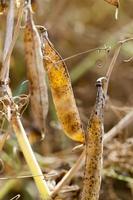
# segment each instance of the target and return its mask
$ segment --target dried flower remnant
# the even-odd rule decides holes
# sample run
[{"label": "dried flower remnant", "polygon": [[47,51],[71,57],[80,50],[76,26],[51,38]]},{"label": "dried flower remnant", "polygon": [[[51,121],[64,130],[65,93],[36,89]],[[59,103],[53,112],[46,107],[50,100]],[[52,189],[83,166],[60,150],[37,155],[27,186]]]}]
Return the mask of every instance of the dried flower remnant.
[{"label": "dried flower remnant", "polygon": [[105,102],[103,89],[102,86],[102,80],[100,79],[99,78],[96,84],[97,88],[97,94],[95,107],[91,114],[85,139],[86,147],[85,151],[86,151],[85,171],[84,179],[84,183],[82,195],[82,200],[98,200],[99,196],[100,187],[101,181],[102,158],[103,146],[103,136],[104,132],[103,123],[103,115]]},{"label": "dried flower remnant", "polygon": [[78,110],[76,104],[71,84],[71,82],[67,68],[66,64],[64,62],[59,54],[55,49],[53,45],[50,41],[48,37],[47,31],[44,27],[40,27],[42,43],[42,48],[44,59],[44,66],[47,72],[52,93],[53,99],[57,113],[58,118],[67,136],[75,141],[82,142],[84,141],[84,133],[83,129]]},{"label": "dried flower remnant", "polygon": [[42,54],[41,49],[41,44],[39,35],[34,23],[30,9],[28,7],[27,11],[27,15],[25,31],[24,37],[25,47],[25,53],[27,65],[27,75],[29,80],[31,97],[30,95],[31,108],[34,120],[35,120],[35,125],[39,128],[41,129],[43,135],[46,131],[46,119],[48,111],[48,100],[47,87],[45,79],[46,76],[43,66]]}]

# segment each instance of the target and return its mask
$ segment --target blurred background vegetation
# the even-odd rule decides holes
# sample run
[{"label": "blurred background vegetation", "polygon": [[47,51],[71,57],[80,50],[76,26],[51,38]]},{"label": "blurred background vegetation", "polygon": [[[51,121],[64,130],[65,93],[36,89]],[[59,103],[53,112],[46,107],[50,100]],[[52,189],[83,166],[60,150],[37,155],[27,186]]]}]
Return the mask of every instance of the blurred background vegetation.
[{"label": "blurred background vegetation", "polygon": [[[74,92],[77,104],[84,127],[86,127],[90,113],[94,104],[96,91],[95,86],[95,82],[98,77],[105,75],[109,62],[112,57],[114,48],[118,41],[124,38],[133,36],[133,0],[120,0],[120,4],[118,20],[115,20],[115,7],[109,5],[103,0],[33,0],[32,4],[34,12],[34,18],[37,25],[45,25],[48,30],[50,39],[63,58],[66,58],[73,55],[93,48],[106,46],[111,47],[111,52],[101,51],[97,51],[79,56],[66,61],[71,77]],[[34,125],[30,111],[30,105],[22,116],[22,120],[35,153],[41,167],[48,181],[49,187],[53,188],[57,182],[61,179],[66,172],[75,162],[81,152],[72,152],[72,148],[77,145],[65,136],[58,122],[52,100],[50,90],[49,93],[49,112],[47,122],[47,133],[44,141],[41,141],[41,134]],[[125,129],[121,135],[111,141],[104,149],[104,168],[105,172],[103,177],[100,200],[131,200],[133,197],[133,158],[132,154],[133,150],[133,126],[132,124]],[[105,133],[109,130],[128,112],[133,108],[133,94],[132,90],[133,80],[133,61],[125,62],[124,60],[133,56],[133,43],[131,42],[124,45],[122,49],[111,78],[108,95],[109,95],[105,112]],[[3,149],[0,153],[1,164],[0,177],[14,177],[22,175],[30,175],[29,171],[13,133],[8,136]],[[13,91],[14,95],[18,95],[22,93],[28,93],[27,83],[23,82],[26,80],[24,49],[23,38],[23,29],[22,27],[19,37],[15,46],[11,60],[10,77],[10,84]],[[27,200],[35,200],[39,199],[37,191],[32,178],[16,179],[11,178],[7,180],[0,180],[0,200],[8,200],[18,194],[21,195],[20,199]],[[64,199],[80,199],[80,193],[82,189],[82,185],[83,169],[81,169],[70,184],[74,187],[70,191],[65,188],[62,192]],[[0,15],[0,63],[2,59],[2,54],[5,35],[7,8],[4,14]]]}]

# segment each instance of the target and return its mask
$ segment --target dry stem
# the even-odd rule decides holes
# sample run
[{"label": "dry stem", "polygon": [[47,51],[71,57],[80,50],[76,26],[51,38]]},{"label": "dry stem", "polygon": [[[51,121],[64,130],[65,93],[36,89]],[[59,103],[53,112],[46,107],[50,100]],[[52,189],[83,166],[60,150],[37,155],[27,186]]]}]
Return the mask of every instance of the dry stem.
[{"label": "dry stem", "polygon": [[84,162],[85,151],[84,150],[76,162],[73,166],[66,174],[62,179],[56,186],[54,189],[54,190],[51,194],[52,197],[56,196],[56,195],[62,187],[68,183],[72,178],[74,176],[75,172],[77,172],[83,164]]},{"label": "dry stem", "polygon": [[[7,18],[7,30],[9,29],[10,35],[12,31],[12,35],[13,36],[9,38],[9,34],[7,35],[6,36],[6,42],[7,40],[9,44],[7,48],[6,46],[7,46],[5,42],[6,53],[4,50],[4,53],[3,66],[1,70],[1,75],[0,80],[6,82],[4,81],[8,81],[9,75],[9,69],[10,59],[14,46],[18,36],[21,23],[21,21],[23,13],[24,4],[24,0],[21,0],[19,9],[18,10],[17,21],[16,25],[14,29],[14,34],[13,32],[13,28],[12,26],[12,30],[11,29],[11,24],[9,27],[9,23]],[[11,38],[11,43],[9,43],[10,39]],[[13,23],[12,25],[13,26]]]},{"label": "dry stem", "polygon": [[[37,162],[34,154],[32,150],[27,137],[24,129],[20,120],[19,116],[16,115],[16,112],[15,115],[12,116],[12,126],[13,128],[20,146],[25,158],[28,165],[35,181],[41,197],[44,200],[50,200],[50,192],[44,179],[43,175],[39,166]],[[40,176],[35,176],[35,175],[39,175]]]}]

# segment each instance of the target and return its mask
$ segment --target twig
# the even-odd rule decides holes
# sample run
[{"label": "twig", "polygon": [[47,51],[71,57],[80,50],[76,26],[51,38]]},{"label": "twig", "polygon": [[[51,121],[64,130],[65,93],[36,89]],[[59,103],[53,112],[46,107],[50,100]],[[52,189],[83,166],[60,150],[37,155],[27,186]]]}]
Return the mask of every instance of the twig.
[{"label": "twig", "polygon": [[14,176],[4,177],[0,177],[1,182],[2,181],[16,179],[21,179],[32,178],[40,176],[44,177],[43,173],[42,175],[26,175]]},{"label": "twig", "polygon": [[122,40],[118,42],[117,47],[114,53],[114,55],[111,61],[108,69],[106,75],[107,80],[105,86],[104,84],[105,97],[107,94],[107,92],[110,79],[111,75],[117,59],[119,55],[122,45],[124,45],[124,44],[133,40],[133,38],[129,38]]},{"label": "twig", "polygon": [[[0,73],[0,89],[1,87],[0,94],[1,96],[5,96],[5,95],[10,99],[9,102],[12,98],[12,96],[11,91],[8,85],[9,79],[9,75],[10,61],[10,57],[15,43],[18,35],[21,21],[23,10],[24,0],[21,0],[20,5],[18,12],[18,16],[16,25],[13,34],[14,22],[14,0],[11,0],[10,3],[10,9],[7,18],[7,27],[4,49],[3,54],[3,58],[2,67]],[[7,105],[6,109],[10,111],[10,105]],[[2,145],[3,147],[6,140],[4,140]],[[11,117],[8,117],[8,120],[10,120],[9,118]],[[8,115],[10,116],[10,114]]]},{"label": "twig", "polygon": [[[4,81],[8,81],[9,73],[9,69],[10,57],[12,53],[14,46],[18,36],[21,23],[21,21],[23,13],[24,4],[24,0],[21,0],[19,9],[18,10],[17,21],[16,26],[15,26],[13,35],[10,45],[8,46],[8,50],[4,57],[3,62],[3,66],[1,70],[1,76],[0,80],[6,82]],[[9,38],[7,38],[7,39],[9,43]]]},{"label": "twig", "polygon": [[76,162],[73,166],[66,174],[62,179],[55,187],[53,192],[51,192],[51,196],[53,197],[57,196],[56,195],[62,187],[68,183],[72,178],[76,172],[80,169],[84,162],[85,152],[85,150],[84,150]]},{"label": "twig", "polygon": [[109,133],[105,134],[104,139],[104,144],[106,144],[108,142],[119,133],[120,135],[120,131],[121,131],[129,125],[133,120],[133,111],[130,112],[118,122],[119,123],[115,126],[109,131],[107,132]]},{"label": "twig", "polygon": [[128,183],[133,184],[133,178],[131,178],[131,177],[119,174],[117,174],[115,170],[111,168],[112,169],[104,169],[103,171],[103,175],[109,177],[117,179],[121,181],[127,182]]},{"label": "twig", "polygon": [[129,58],[124,60],[124,62],[129,62],[133,61],[133,56]]},{"label": "twig", "polygon": [[6,83],[7,82],[8,82],[6,75],[6,73],[9,69],[10,61],[10,56],[6,63],[4,61],[6,56],[7,56],[11,43],[13,35],[14,23],[14,14],[15,16],[14,8],[15,4],[14,6],[14,0],[11,0],[10,3],[9,9],[7,17],[6,28],[6,32],[5,41],[3,53],[3,61],[1,70],[1,74],[0,76],[1,76],[0,80]]},{"label": "twig", "polygon": [[14,0],[11,0],[10,2],[9,9],[7,17],[6,28],[6,32],[5,41],[3,53],[3,58],[4,60],[8,52],[10,44],[12,40],[13,33],[14,23]]},{"label": "twig", "polygon": [[[22,150],[27,163],[29,167],[34,179],[36,183],[36,185],[38,189],[42,199],[46,200],[50,200],[50,192],[45,181],[41,170],[37,162],[34,154],[32,150],[27,137],[24,129],[20,120],[19,114],[17,117],[16,112],[12,116],[12,126],[16,135],[17,139]],[[33,176],[37,174],[41,176]]]},{"label": "twig", "polygon": [[122,107],[116,106],[112,104],[108,106],[110,107],[108,108],[110,108],[117,111],[124,112],[126,113],[131,111],[132,109],[133,111],[133,108],[129,106],[130,107],[124,106]]},{"label": "twig", "polygon": [[22,195],[18,194],[17,195],[10,199],[11,200],[18,200],[21,196]]},{"label": "twig", "polygon": [[109,49],[109,47],[108,47],[104,46],[106,47],[101,48],[103,47],[98,47],[90,49],[87,50],[73,55],[62,59],[62,60],[56,62],[55,64],[60,63],[60,62],[69,60],[82,55],[97,51],[108,51]]},{"label": "twig", "polygon": [[122,44],[120,44],[122,43],[118,44],[118,46],[115,51],[114,55],[109,66],[108,70],[106,74],[107,82],[106,82],[104,90],[105,90],[105,95],[106,97],[107,93],[110,77],[111,75],[115,64],[121,49]]},{"label": "twig", "polygon": [[[70,71],[70,72],[72,83],[74,83],[85,74],[93,67],[95,67],[95,66],[97,59],[97,55],[95,52],[93,53],[88,56]],[[113,49],[116,43],[115,39],[113,38],[119,38],[120,33],[126,34],[130,28],[131,30],[133,26],[133,23],[132,22],[123,27],[119,30],[113,34],[111,36],[107,41],[107,38],[103,37],[101,37],[101,40],[105,41],[102,43],[106,44],[110,44]],[[100,53],[98,57],[98,59],[103,59],[104,55]],[[131,54],[131,50],[130,52],[125,46],[124,51],[127,50],[129,54]]]}]

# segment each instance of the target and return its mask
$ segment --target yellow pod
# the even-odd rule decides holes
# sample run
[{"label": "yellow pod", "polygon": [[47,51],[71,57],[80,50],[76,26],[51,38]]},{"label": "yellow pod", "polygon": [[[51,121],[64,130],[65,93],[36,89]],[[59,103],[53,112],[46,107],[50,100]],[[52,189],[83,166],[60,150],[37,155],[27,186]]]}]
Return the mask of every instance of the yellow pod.
[{"label": "yellow pod", "polygon": [[59,121],[64,131],[68,137],[75,141],[82,142],[84,141],[84,132],[75,100],[71,84],[71,82],[68,71],[66,65],[63,60],[59,54],[55,49],[53,45],[49,40],[46,29],[45,28],[43,29],[42,27],[41,31],[42,47],[44,63],[44,66],[47,72],[54,103]]}]

